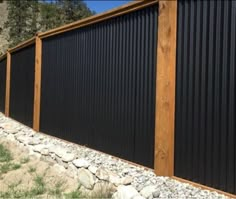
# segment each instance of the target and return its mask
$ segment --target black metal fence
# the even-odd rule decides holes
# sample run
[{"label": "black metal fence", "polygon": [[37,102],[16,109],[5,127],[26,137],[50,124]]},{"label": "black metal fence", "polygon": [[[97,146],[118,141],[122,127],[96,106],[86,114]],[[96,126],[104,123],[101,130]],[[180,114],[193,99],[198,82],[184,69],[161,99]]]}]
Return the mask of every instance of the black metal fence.
[{"label": "black metal fence", "polygon": [[4,113],[5,111],[5,104],[6,88],[6,65],[7,59],[5,58],[1,60],[0,61],[0,111]]},{"label": "black metal fence", "polygon": [[157,6],[150,7],[79,29],[73,30],[57,36],[47,38],[43,40],[42,55],[42,83],[41,98],[40,131],[106,152],[153,168],[154,151],[155,97],[155,80],[157,29]]},{"label": "black metal fence", "polygon": [[236,193],[236,122],[236,95],[236,34],[236,1],[223,0],[221,1],[178,1],[178,19],[177,64],[176,111],[175,152],[175,175],[193,181],[220,189],[232,193]]},{"label": "black metal fence", "polygon": [[12,53],[11,58],[11,62],[10,95],[10,113],[9,111],[10,117],[15,119],[28,126],[32,127],[33,123],[33,114],[34,92],[34,86],[35,52],[35,45],[33,44],[29,46],[18,51]]}]

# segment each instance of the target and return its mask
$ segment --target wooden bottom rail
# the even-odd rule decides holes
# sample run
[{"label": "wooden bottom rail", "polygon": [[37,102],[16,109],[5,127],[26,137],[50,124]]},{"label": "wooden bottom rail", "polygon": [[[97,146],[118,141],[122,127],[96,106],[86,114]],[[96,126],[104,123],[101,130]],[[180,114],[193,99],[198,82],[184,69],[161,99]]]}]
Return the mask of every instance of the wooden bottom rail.
[{"label": "wooden bottom rail", "polygon": [[173,176],[171,178],[184,183],[187,183],[195,187],[205,189],[210,191],[214,191],[218,193],[226,196],[231,198],[235,198],[236,199],[236,195],[225,192],[214,188],[210,187],[197,183],[184,179],[183,179],[179,177]]}]

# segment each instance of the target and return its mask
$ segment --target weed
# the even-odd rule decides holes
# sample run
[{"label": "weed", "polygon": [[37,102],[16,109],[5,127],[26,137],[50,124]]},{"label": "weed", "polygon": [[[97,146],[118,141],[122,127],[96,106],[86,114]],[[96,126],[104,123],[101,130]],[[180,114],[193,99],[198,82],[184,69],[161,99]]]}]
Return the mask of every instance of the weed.
[{"label": "weed", "polygon": [[12,156],[9,150],[5,148],[1,143],[0,146],[0,162],[10,162],[8,161],[12,160]]},{"label": "weed", "polygon": [[91,196],[89,197],[92,198],[101,199],[108,198],[112,198],[113,192],[114,194],[114,189],[111,184],[107,183],[103,183],[101,184],[100,184],[96,190],[92,192]]},{"label": "weed", "polygon": [[66,194],[65,193],[65,198],[68,199],[78,199],[83,197],[81,193],[82,192],[80,192],[77,190]]},{"label": "weed", "polygon": [[44,178],[43,176],[36,175],[36,177],[34,179],[34,186],[31,191],[32,194],[35,195],[41,195],[45,193],[46,191],[46,187],[45,183]]},{"label": "weed", "polygon": [[49,194],[52,195],[56,196],[57,198],[61,198],[62,196],[62,192],[64,191],[65,187],[62,185],[65,185],[66,181],[62,180],[61,180],[57,182],[56,181],[55,187],[53,189],[49,190]]},{"label": "weed", "polygon": [[10,171],[19,169],[21,166],[22,165],[14,163],[8,162],[5,163],[1,165],[0,166],[0,172],[1,174],[6,173]]},{"label": "weed", "polygon": [[10,184],[9,186],[8,184],[8,190],[5,192],[0,192],[0,198],[6,199],[9,198],[25,198],[30,196],[29,192],[27,191],[17,189],[18,185],[22,182],[20,180],[19,182]]},{"label": "weed", "polygon": [[16,170],[20,168],[22,166],[19,164],[12,164],[11,168],[12,170]]},{"label": "weed", "polygon": [[25,158],[21,158],[20,162],[21,164],[25,164],[29,162],[30,159],[27,157],[23,157]]},{"label": "weed", "polygon": [[36,168],[31,166],[29,166],[28,172],[31,173],[32,173],[36,172]]}]

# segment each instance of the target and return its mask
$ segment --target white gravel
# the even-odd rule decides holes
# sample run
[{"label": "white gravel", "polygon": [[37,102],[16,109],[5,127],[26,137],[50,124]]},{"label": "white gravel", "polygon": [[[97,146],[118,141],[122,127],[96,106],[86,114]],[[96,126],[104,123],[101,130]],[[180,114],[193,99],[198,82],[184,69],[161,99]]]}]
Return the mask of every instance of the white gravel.
[{"label": "white gravel", "polygon": [[[78,175],[77,170],[83,168],[89,168],[85,171],[91,172],[91,175],[104,175],[102,176],[109,175],[109,178],[116,182],[118,192],[112,197],[115,199],[120,199],[124,196],[128,198],[132,193],[125,195],[125,190],[137,190],[134,192],[135,198],[147,198],[149,199],[158,198],[229,198],[214,191],[213,192],[199,188],[197,188],[189,184],[180,182],[171,178],[156,176],[153,171],[142,167],[135,166],[126,162],[103,153],[75,144],[71,143],[33,131],[33,130],[9,118],[7,118],[0,112],[0,137],[5,137],[13,142],[17,142],[20,146],[29,148],[30,153],[36,153],[43,158],[49,161],[56,161],[59,165],[64,167],[71,175]],[[98,172],[98,169],[102,169],[102,171]]]}]

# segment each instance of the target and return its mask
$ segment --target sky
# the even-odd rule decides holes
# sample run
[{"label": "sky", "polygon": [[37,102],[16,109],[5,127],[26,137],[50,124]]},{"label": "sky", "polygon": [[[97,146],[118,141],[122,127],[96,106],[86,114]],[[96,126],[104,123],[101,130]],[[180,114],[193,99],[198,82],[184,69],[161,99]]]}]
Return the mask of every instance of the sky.
[{"label": "sky", "polygon": [[84,0],[84,1],[90,9],[96,12],[97,13],[99,13],[104,12],[113,8],[115,8],[122,5],[129,3],[132,0],[94,0],[96,1],[92,0]]}]

